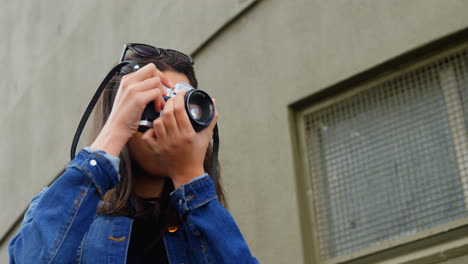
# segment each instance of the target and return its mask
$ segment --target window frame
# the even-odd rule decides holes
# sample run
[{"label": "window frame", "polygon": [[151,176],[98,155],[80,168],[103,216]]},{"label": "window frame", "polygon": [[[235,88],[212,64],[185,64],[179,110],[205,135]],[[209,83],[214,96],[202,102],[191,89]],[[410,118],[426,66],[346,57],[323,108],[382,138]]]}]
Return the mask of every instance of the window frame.
[{"label": "window frame", "polygon": [[[299,204],[301,211],[300,215],[305,263],[321,263],[326,264],[349,263],[375,263],[375,261],[394,260],[399,257],[405,259],[403,263],[416,263],[426,258],[445,260],[449,257],[458,256],[464,251],[468,250],[468,217],[444,224],[390,241],[345,255],[325,260],[320,260],[320,252],[316,219],[314,192],[318,191],[312,182],[314,164],[309,164],[306,141],[304,117],[309,114],[325,107],[332,105],[363,91],[387,81],[398,77],[448,56],[453,55],[463,50],[468,50],[468,40],[456,34],[443,40],[451,44],[441,45],[441,42],[436,42],[414,51],[410,52],[367,71],[330,87],[290,105],[289,113],[292,144]],[[453,143],[458,148],[454,152],[460,162],[459,152],[468,152],[468,135],[465,135],[464,146],[458,146],[456,137],[452,137]],[[462,177],[466,207],[468,212],[468,171]],[[447,112],[456,109],[456,118],[463,118],[463,111],[460,106],[447,105]],[[445,98],[449,89],[455,89],[444,85],[441,80],[441,87]],[[446,253],[443,257],[438,247],[443,248]],[[458,167],[468,167],[468,164],[458,163]],[[452,129],[453,125],[449,124],[452,136],[456,132]],[[454,41],[453,37],[458,37],[460,41]],[[446,78],[454,77],[449,74]],[[448,48],[440,48],[446,46],[452,46]],[[438,71],[441,79],[441,70]],[[448,117],[452,118],[453,112]],[[459,93],[454,93],[459,97]]]}]

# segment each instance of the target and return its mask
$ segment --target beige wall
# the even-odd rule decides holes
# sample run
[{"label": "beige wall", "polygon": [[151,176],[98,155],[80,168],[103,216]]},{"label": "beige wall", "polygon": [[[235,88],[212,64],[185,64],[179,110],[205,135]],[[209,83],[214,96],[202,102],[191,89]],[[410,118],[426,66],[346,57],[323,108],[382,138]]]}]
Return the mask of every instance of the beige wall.
[{"label": "beige wall", "polygon": [[[215,96],[221,117],[219,122],[221,142],[220,158],[231,211],[254,254],[263,263],[303,263],[311,249],[302,250],[299,211],[288,118],[288,105],[387,60],[468,26],[468,1],[412,0],[301,1],[262,0],[236,19],[197,52],[195,58],[200,87]],[[240,0],[236,1],[143,1],[139,3],[120,1],[57,1],[21,3],[3,0],[0,25],[2,36],[0,55],[8,67],[0,73],[1,86],[0,117],[5,128],[0,136],[0,200],[4,209],[0,215],[0,234],[4,234],[27,205],[32,196],[51,180],[59,169],[69,161],[69,147],[79,119],[96,87],[119,54],[124,41],[143,42],[193,52],[218,29],[253,1]],[[6,243],[0,245],[0,257],[5,256]],[[454,259],[446,263],[462,263]]]},{"label": "beige wall", "polygon": [[2,39],[0,43],[0,55],[4,64],[0,73],[1,86],[0,117],[4,128],[0,133],[0,175],[0,199],[3,210],[0,216],[0,236],[4,233],[26,207],[31,198],[53,179],[59,170],[69,162],[69,148],[79,120],[95,90],[107,72],[118,59],[125,42],[153,43],[162,47],[170,47],[191,53],[224,24],[253,1],[217,1],[209,0],[193,2],[189,1],[143,1],[139,3],[107,0],[108,1],[2,1],[1,16],[5,23],[0,23]]},{"label": "beige wall", "polygon": [[[0,214],[0,237],[4,238],[5,234],[26,208],[31,198],[47,185],[70,160],[69,151],[72,139],[79,121],[95,90],[113,64],[117,61],[125,42],[151,43],[163,47],[169,47],[191,53],[201,45],[225,23],[255,1],[247,0],[230,0],[226,1],[207,0],[187,1],[117,1],[113,0],[97,1],[90,0],[78,1],[12,1],[2,0],[0,11],[0,58],[4,62],[0,75],[0,120],[4,128],[0,133],[0,202],[3,209]],[[0,245],[3,257],[7,246],[4,242]]]}]

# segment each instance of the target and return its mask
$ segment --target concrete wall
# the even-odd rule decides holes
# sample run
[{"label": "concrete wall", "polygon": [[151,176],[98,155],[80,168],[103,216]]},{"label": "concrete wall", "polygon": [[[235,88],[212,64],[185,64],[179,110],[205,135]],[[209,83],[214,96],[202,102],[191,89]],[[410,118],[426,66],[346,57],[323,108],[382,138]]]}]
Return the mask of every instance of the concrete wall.
[{"label": "concrete wall", "polygon": [[[0,222],[5,224],[0,226],[0,234],[5,233],[5,227],[17,217],[33,195],[46,185],[69,160],[68,150],[79,120],[96,88],[107,72],[118,59],[125,42],[155,43],[163,47],[172,47],[190,53],[208,38],[223,24],[245,7],[249,1],[197,1],[196,5],[188,6],[182,1],[163,2],[147,1],[139,5],[125,1],[82,1],[78,4],[74,1],[37,2],[6,1],[1,10],[1,18],[7,20],[0,25],[3,39],[0,43],[1,57],[5,64],[0,74],[2,93],[0,107],[0,119],[7,129],[2,130],[0,155],[1,165],[0,199],[4,209],[0,216]],[[5,202],[9,200],[17,200],[21,205]]]},{"label": "concrete wall", "polygon": [[80,119],[95,90],[113,64],[118,61],[124,42],[150,43],[163,47],[169,47],[190,53],[194,51],[222,26],[254,1],[246,0],[217,1],[213,0],[191,1],[143,1],[137,2],[107,0],[103,1],[3,1],[0,10],[0,58],[4,62],[0,76],[0,119],[4,129],[0,133],[0,202],[3,209],[0,213],[0,234],[2,238],[27,207],[31,198],[47,185],[70,160],[69,151],[73,136]]},{"label": "concrete wall", "polygon": [[300,250],[299,240],[301,236],[298,219],[299,210],[296,201],[296,190],[288,122],[288,105],[318,91],[405,52],[467,26],[468,20],[464,13],[468,6],[468,2],[454,1],[261,1],[249,14],[244,15],[196,56],[201,85],[213,90],[220,112],[222,162],[233,214],[239,219],[250,219],[241,223],[255,253],[266,263],[301,263],[303,254],[310,256],[311,249]]},{"label": "concrete wall", "polygon": [[[3,38],[0,42],[0,56],[7,66],[0,74],[1,86],[0,116],[4,129],[0,133],[0,202],[4,209],[0,215],[0,234],[4,234],[21,214],[28,202],[69,160],[69,147],[79,119],[95,89],[119,54],[124,42],[145,42],[189,52],[197,51],[195,58],[200,87],[215,96],[220,113],[221,161],[224,180],[231,211],[254,254],[263,263],[303,263],[310,255],[310,249],[303,250],[288,118],[288,105],[387,60],[468,26],[468,1],[411,0],[303,1],[266,0],[260,1],[211,38],[212,34],[254,1],[239,0],[221,1],[143,1],[139,3],[120,1],[52,1],[44,2],[32,1],[16,2],[3,0],[0,28]],[[1,245],[0,258],[5,256],[6,242]],[[446,263],[462,263],[455,260]],[[208,39],[207,44],[198,49]]]}]

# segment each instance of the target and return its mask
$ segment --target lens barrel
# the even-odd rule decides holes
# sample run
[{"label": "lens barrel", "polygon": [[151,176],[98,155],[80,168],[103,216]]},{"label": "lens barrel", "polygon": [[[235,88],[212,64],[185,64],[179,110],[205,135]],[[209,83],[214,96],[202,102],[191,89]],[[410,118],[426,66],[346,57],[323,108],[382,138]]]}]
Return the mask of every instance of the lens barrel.
[{"label": "lens barrel", "polygon": [[197,132],[201,130],[209,125],[213,119],[215,114],[215,108],[211,98],[205,91],[199,90],[194,89],[187,92],[185,96],[185,108],[190,120],[193,127]]}]

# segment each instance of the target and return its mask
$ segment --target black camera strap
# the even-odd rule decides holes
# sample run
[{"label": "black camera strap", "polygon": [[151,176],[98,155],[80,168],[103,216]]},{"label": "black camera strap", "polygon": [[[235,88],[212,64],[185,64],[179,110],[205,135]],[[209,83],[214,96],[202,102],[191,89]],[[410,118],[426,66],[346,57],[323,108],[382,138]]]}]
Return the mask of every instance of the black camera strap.
[{"label": "black camera strap", "polygon": [[77,146],[82,132],[90,115],[98,100],[104,89],[112,78],[113,78],[115,74],[119,72],[125,66],[129,64],[136,64],[131,61],[123,61],[118,64],[111,69],[99,86],[92,98],[83,115],[81,119],[78,127],[75,133],[72,144],[70,154],[72,160],[74,159]]},{"label": "black camera strap", "polygon": [[[104,89],[115,74],[120,72],[123,67],[130,64],[133,69],[137,64],[132,61],[122,61],[111,69],[99,86],[92,98],[83,115],[74,136],[71,147],[70,156],[72,161],[75,157],[76,149],[82,132],[90,115],[96,104]],[[219,138],[217,124],[213,131],[213,145],[212,164],[211,177],[216,188],[217,184],[218,168],[217,164],[218,162]]]},{"label": "black camera strap", "polygon": [[215,188],[216,189],[218,177],[218,161],[219,141],[218,128],[217,124],[216,124],[213,131],[213,145],[212,162],[211,177],[214,184]]}]

